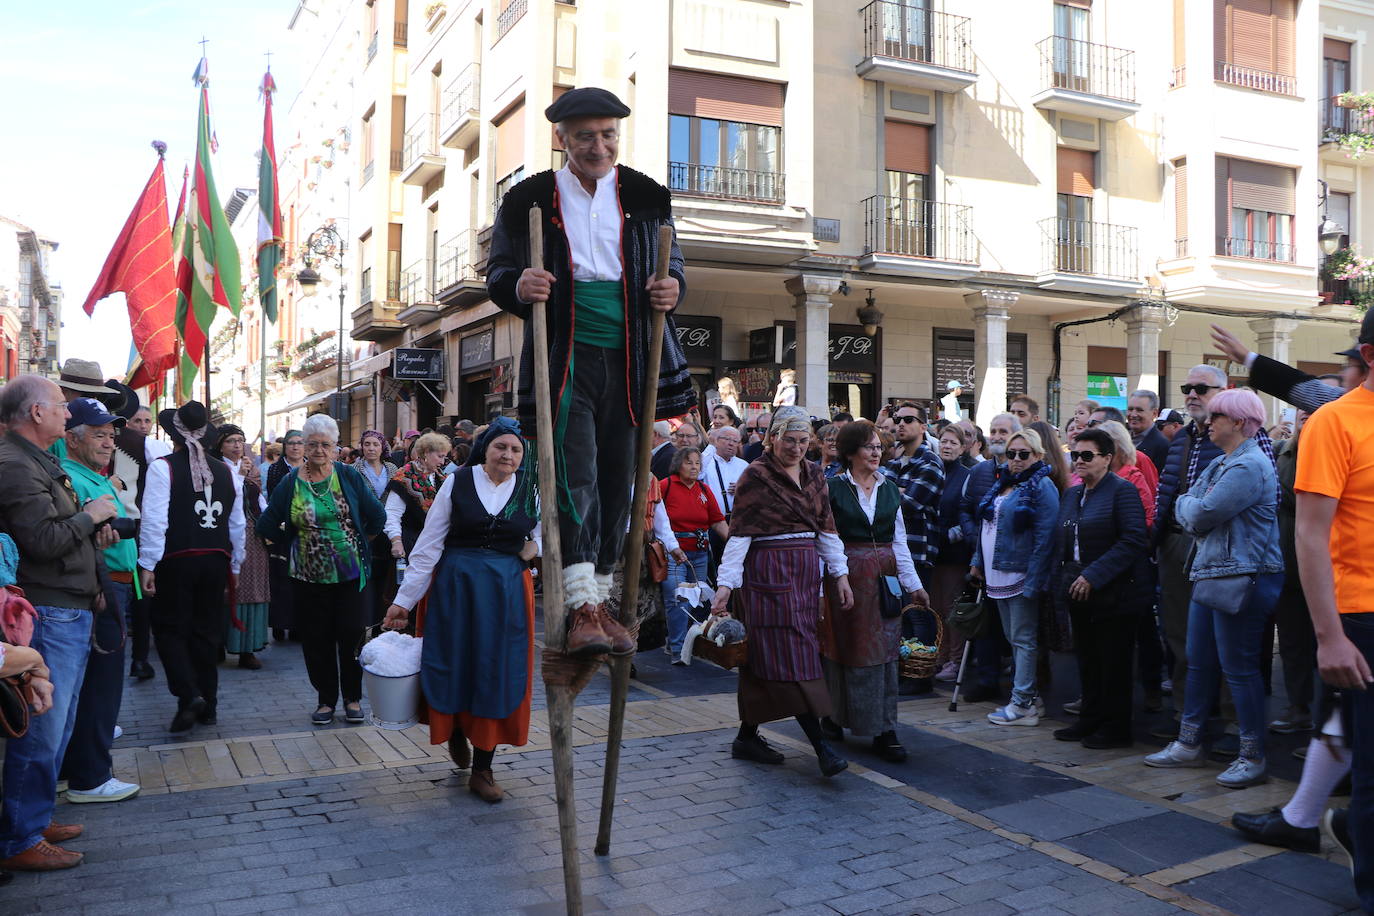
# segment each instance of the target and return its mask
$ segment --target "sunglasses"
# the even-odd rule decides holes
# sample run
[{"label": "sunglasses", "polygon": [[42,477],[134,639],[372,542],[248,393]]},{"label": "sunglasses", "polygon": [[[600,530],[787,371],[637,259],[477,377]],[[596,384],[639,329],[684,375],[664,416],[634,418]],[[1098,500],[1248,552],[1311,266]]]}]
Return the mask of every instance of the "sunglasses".
[{"label": "sunglasses", "polygon": [[1214,422],[1218,418],[1224,418],[1230,420],[1232,419],[1229,416],[1222,413],[1210,413],[1208,419],[1210,423]]},{"label": "sunglasses", "polygon": [[1028,449],[1022,450],[1007,450],[1006,455],[1009,459],[1018,460],[1026,460],[1032,457],[1033,453],[1032,451]]},{"label": "sunglasses", "polygon": [[1089,462],[1106,453],[1098,453],[1091,451],[1071,451],[1067,453],[1071,462],[1076,462],[1080,461]]},{"label": "sunglasses", "polygon": [[919,417],[912,415],[900,415],[895,417],[894,418],[894,422],[899,424],[912,423],[920,423]]},{"label": "sunglasses", "polygon": [[1186,396],[1195,392],[1198,396],[1203,396],[1209,391],[1220,387],[1203,384],[1184,384],[1180,386],[1181,393]]}]

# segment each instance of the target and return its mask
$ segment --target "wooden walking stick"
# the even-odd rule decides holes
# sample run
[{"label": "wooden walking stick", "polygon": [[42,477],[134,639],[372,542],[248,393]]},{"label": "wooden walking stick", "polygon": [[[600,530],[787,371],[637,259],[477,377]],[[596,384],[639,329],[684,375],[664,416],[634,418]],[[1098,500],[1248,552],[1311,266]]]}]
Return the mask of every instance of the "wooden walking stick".
[{"label": "wooden walking stick", "polygon": [[[531,308],[533,327],[534,386],[536,409],[536,438],[542,530],[544,634],[546,649],[561,652],[565,643],[565,607],[555,457],[553,405],[550,388],[548,332],[545,302],[534,302]],[[573,760],[571,730],[576,689],[564,678],[551,679],[546,661],[544,675],[564,876],[566,907],[570,916],[581,916],[583,909],[573,789]],[[541,208],[535,204],[529,211],[530,268],[543,269],[543,229]]]},{"label": "wooden walking stick", "polygon": [[[640,585],[640,571],[643,557],[645,520],[648,498],[653,426],[656,416],[658,385],[665,327],[665,312],[653,309],[649,353],[646,365],[636,453],[636,475],[630,529],[627,536],[623,572],[623,584],[619,622],[633,632]],[[595,854],[605,856],[609,850],[630,669],[633,656],[610,656],[612,687],[600,817]],[[660,226],[655,280],[667,279],[674,235],[672,225]]]}]

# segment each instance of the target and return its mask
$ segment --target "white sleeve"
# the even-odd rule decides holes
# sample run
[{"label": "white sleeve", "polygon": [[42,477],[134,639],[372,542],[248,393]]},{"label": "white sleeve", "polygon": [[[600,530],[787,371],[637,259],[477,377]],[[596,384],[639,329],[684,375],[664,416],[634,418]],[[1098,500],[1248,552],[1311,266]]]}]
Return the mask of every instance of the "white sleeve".
[{"label": "white sleeve", "polygon": [[452,502],[451,493],[454,477],[450,476],[442,484],[426,517],[426,523],[409,556],[404,580],[393,602],[409,612],[429,590],[435,568],[442,555],[449,528]]},{"label": "white sleeve", "polygon": [[166,461],[157,460],[150,463],[146,472],[140,523],[138,565],[145,570],[154,570],[163,555],[168,519],[170,492],[170,473]]},{"label": "white sleeve", "polygon": [[907,541],[906,531],[902,513],[899,507],[896,515],[895,530],[893,544],[893,548],[896,564],[898,579],[903,589],[909,593],[922,589],[923,585],[915,568]]},{"label": "white sleeve", "polygon": [[384,532],[389,540],[402,537],[401,522],[406,507],[402,499],[396,492],[387,491],[384,504],[386,516],[384,527]]},{"label": "white sleeve", "polygon": [[231,571],[235,574],[239,574],[245,555],[245,533],[246,523],[244,507],[244,495],[242,485],[242,479],[236,474],[231,474],[236,497],[234,507],[229,519],[229,532],[231,544]]},{"label": "white sleeve", "polygon": [[664,544],[666,550],[670,550],[678,546],[676,538],[673,536],[671,524],[661,499],[655,506],[653,518],[653,527],[655,536]]},{"label": "white sleeve", "polygon": [[817,549],[829,575],[836,577],[848,575],[847,557],[844,552],[843,544],[838,535],[834,533],[819,532],[817,536]]},{"label": "white sleeve", "polygon": [[538,520],[534,528],[531,533],[531,539],[535,542],[537,550],[536,556],[543,557],[542,522],[542,514],[537,502],[536,504],[535,515]]},{"label": "white sleeve", "polygon": [[746,536],[731,536],[726,543],[721,562],[717,571],[717,585],[735,589],[739,588],[742,584],[744,568],[744,562],[753,539]]}]

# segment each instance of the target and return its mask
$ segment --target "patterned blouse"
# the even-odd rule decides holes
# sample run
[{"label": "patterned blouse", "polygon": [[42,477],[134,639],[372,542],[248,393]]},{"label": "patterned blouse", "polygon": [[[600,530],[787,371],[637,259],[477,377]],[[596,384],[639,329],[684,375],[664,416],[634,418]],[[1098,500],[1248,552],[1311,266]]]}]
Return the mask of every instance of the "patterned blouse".
[{"label": "patterned blouse", "polygon": [[366,566],[361,559],[367,555],[356,527],[353,523],[337,474],[332,472],[327,481],[311,483],[298,474],[290,508],[290,519],[299,534],[292,544],[290,560],[290,575],[303,581],[318,584],[346,583],[358,579],[360,590],[366,583]]}]

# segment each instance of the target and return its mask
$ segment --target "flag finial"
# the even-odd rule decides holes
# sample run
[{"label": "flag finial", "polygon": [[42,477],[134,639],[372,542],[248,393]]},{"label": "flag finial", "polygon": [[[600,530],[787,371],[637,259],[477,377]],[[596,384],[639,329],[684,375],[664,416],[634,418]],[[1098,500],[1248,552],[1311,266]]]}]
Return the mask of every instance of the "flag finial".
[{"label": "flag finial", "polygon": [[158,153],[160,159],[165,158],[165,154],[167,150],[167,145],[165,142],[158,140],[154,140],[151,144],[152,148]]}]

